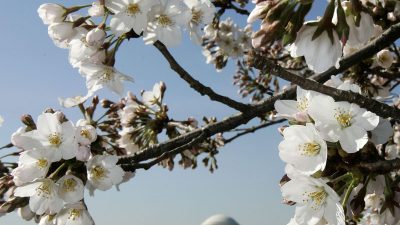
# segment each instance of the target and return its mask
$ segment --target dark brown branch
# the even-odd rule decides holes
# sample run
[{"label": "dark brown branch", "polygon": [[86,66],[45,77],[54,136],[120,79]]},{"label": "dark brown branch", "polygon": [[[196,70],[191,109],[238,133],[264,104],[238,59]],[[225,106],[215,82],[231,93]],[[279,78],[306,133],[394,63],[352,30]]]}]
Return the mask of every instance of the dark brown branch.
[{"label": "dark brown branch", "polygon": [[221,11],[225,11],[226,9],[230,9],[234,10],[239,14],[246,15],[250,15],[250,12],[245,9],[237,7],[237,6],[232,3],[232,1],[213,1],[214,6],[222,9],[219,10]]},{"label": "dark brown branch", "polygon": [[[374,162],[363,162],[350,166],[353,168],[358,168],[362,171],[366,173],[385,174],[400,169],[400,159],[396,158],[398,159],[388,160],[381,160]],[[339,167],[342,167],[348,169],[352,169],[346,164],[341,164],[343,165],[339,165]]]},{"label": "dark brown branch", "polygon": [[271,121],[255,126],[248,128],[243,131],[236,134],[230,138],[226,139],[225,139],[224,143],[225,145],[244,135],[251,133],[253,133],[258,130],[261,129],[277,124],[281,123],[287,120],[285,119],[278,119],[280,120]]},{"label": "dark brown branch", "polygon": [[250,106],[221,95],[212,90],[211,88],[204,85],[200,82],[192,77],[185,69],[183,69],[170,53],[164,44],[158,41],[153,44],[163,55],[169,63],[172,70],[173,70],[195,90],[202,95],[207,95],[210,99],[224,104],[239,111],[244,111],[249,110]]},{"label": "dark brown branch", "polygon": [[395,107],[393,107],[370,98],[365,97],[357,93],[349,91],[345,91],[330,87],[324,85],[312,80],[304,78],[288,71],[277,65],[269,61],[264,62],[272,72],[274,74],[303,88],[307,90],[311,90],[328,95],[332,97],[338,101],[345,101],[355,103],[361,107],[366,109],[384,118],[391,117],[396,120],[400,120],[400,110]]},{"label": "dark brown branch", "polygon": [[[202,128],[198,129],[162,143],[150,147],[132,156],[122,158],[119,160],[119,164],[126,164],[128,166],[143,161],[158,157],[183,145],[188,145],[195,138],[197,143],[198,143],[213,135],[233,129],[241,125],[262,114],[273,110],[275,101],[282,99],[289,99],[295,97],[296,86],[293,86],[283,93],[270,98],[258,104],[254,105],[252,109],[239,114],[235,115],[216,123],[208,125]],[[333,67],[322,73],[309,77],[319,82],[323,82],[329,79],[331,75],[335,75],[344,71],[362,60],[372,56],[395,41],[400,37],[400,24],[396,24],[386,31],[377,39],[359,51],[341,60],[339,69]],[[268,67],[265,64],[265,59],[261,57],[255,57],[252,64],[256,68],[260,70],[264,70]]]}]

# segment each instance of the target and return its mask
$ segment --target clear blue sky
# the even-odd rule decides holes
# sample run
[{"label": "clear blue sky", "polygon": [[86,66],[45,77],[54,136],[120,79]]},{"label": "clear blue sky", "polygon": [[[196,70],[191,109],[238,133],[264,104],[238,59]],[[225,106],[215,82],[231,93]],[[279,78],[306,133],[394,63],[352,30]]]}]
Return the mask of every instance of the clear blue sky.
[{"label": "clear blue sky", "polygon": [[[241,225],[286,224],[292,216],[293,208],[281,204],[281,195],[278,183],[283,174],[284,165],[279,158],[277,146],[281,139],[275,126],[240,139],[222,149],[218,155],[219,169],[212,175],[201,164],[197,170],[184,170],[178,167],[172,172],[165,169],[155,167],[148,171],[138,171],[137,176],[128,183],[121,186],[121,192],[111,190],[106,192],[96,191],[95,197],[85,196],[90,212],[98,225],[121,224],[150,225],[198,225],[210,215],[221,213],[233,216]],[[5,123],[0,129],[0,145],[9,143],[10,135],[20,126],[19,117],[23,114],[28,113],[35,117],[48,107],[59,109],[57,97],[68,97],[86,93],[84,80],[69,64],[67,58],[69,52],[54,46],[47,34],[47,27],[43,25],[36,12],[39,5],[46,2],[41,1],[2,1],[3,10],[0,16],[0,22],[3,32],[1,36],[0,55],[1,76],[0,89],[0,113],[5,119]],[[163,80],[168,88],[165,99],[170,109],[170,118],[181,119],[193,116],[200,120],[204,116],[216,116],[220,120],[235,112],[219,104],[210,102],[207,97],[202,97],[191,89],[170,70],[167,64],[154,47],[144,45],[140,38],[124,44],[117,56],[117,68],[122,72],[134,76],[136,82],[127,86],[127,89],[138,95],[142,89],[151,89],[154,83]],[[234,61],[229,62],[229,68],[220,73],[216,73],[212,65],[207,65],[199,47],[187,40],[187,32],[184,43],[171,51],[181,65],[197,78],[220,93],[241,100],[237,93],[237,88],[232,85],[232,75],[234,71]],[[26,223],[14,213],[0,218],[0,224],[14,225],[21,224],[33,224],[33,222]],[[62,109],[73,122],[81,117],[76,109]],[[119,97],[105,90],[99,93],[101,98],[107,97],[115,100]],[[89,1],[69,0],[68,5],[88,4]],[[235,18],[245,20],[244,16]],[[9,152],[3,150],[0,155]]]}]

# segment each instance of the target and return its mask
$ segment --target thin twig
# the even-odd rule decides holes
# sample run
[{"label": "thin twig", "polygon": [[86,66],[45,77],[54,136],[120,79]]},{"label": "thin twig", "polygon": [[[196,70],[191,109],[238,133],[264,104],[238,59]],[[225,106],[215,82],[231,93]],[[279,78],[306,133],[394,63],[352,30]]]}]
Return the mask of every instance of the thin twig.
[{"label": "thin twig", "polygon": [[244,135],[251,133],[253,133],[258,130],[264,128],[268,127],[272,125],[278,124],[283,122],[287,120],[285,119],[278,119],[280,120],[270,121],[263,123],[257,126],[252,126],[254,127],[247,128],[242,132],[238,133],[230,138],[229,139],[225,139],[224,143],[225,145]]},{"label": "thin twig", "polygon": [[244,111],[249,110],[250,106],[240,102],[238,102],[225,96],[220,95],[210,88],[204,85],[200,82],[192,77],[186,70],[182,68],[168,50],[164,44],[159,41],[155,41],[154,45],[163,55],[169,63],[172,70],[173,70],[195,90],[202,95],[207,95],[211,100],[219,102],[224,104],[230,107],[243,112]]},{"label": "thin twig", "polygon": [[[120,158],[118,164],[124,164],[127,166],[143,161],[159,157],[165,153],[184,145],[188,146],[195,137],[199,142],[218,133],[224,132],[235,128],[264,113],[272,111],[274,108],[274,104],[277,100],[284,99],[290,99],[295,97],[296,90],[296,86],[293,86],[286,91],[263,101],[263,102],[253,105],[253,108],[242,113],[237,114],[220,121],[192,131],[182,135],[159,144],[154,145],[143,150],[131,156]],[[323,82],[329,79],[331,75],[335,75],[344,71],[362,60],[372,56],[395,41],[400,37],[400,23],[395,25],[386,31],[377,39],[357,52],[341,60],[339,68],[332,67],[323,73],[309,77],[319,82]],[[261,57],[255,57],[252,63],[256,69],[264,70],[268,67],[265,64],[265,59]],[[202,138],[197,138],[204,132]],[[400,169],[400,160],[397,165]]]}]

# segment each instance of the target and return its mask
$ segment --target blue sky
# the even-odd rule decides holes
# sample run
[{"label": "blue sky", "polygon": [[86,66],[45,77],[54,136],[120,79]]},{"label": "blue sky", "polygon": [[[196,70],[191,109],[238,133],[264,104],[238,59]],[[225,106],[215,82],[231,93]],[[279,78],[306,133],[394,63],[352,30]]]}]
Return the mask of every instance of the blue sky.
[{"label": "blue sky", "polygon": [[[230,215],[243,225],[278,224],[286,224],[292,216],[293,208],[281,204],[281,195],[278,183],[283,174],[284,165],[279,158],[277,146],[281,140],[275,126],[244,137],[222,148],[218,157],[219,168],[214,174],[210,174],[207,169],[202,166],[195,170],[184,170],[178,167],[173,172],[155,167],[148,171],[138,171],[137,176],[128,183],[121,186],[121,191],[112,190],[104,192],[96,191],[95,197],[85,197],[90,211],[97,225],[120,224],[151,225],[198,225],[209,216],[219,213]],[[2,30],[0,52],[1,77],[0,88],[0,113],[6,120],[0,131],[0,145],[9,143],[9,136],[20,126],[19,117],[29,112],[35,119],[46,107],[61,109],[57,102],[57,97],[68,97],[86,93],[84,80],[69,64],[67,58],[69,52],[54,46],[47,34],[47,28],[37,16],[36,10],[43,1],[3,1],[2,6],[3,10],[0,16]],[[153,46],[146,46],[139,38],[124,44],[118,53],[116,66],[120,71],[133,76],[136,83],[126,85],[127,89],[138,95],[142,89],[150,90],[155,82],[164,81],[167,86],[165,101],[170,107],[170,118],[183,119],[192,116],[200,120],[204,116],[215,116],[220,120],[235,112],[220,104],[212,102],[196,93],[171,70],[166,62]],[[207,85],[212,86],[217,92],[245,102],[236,94],[237,88],[232,85],[232,76],[234,72],[234,61],[229,62],[229,68],[217,74],[212,65],[207,65],[199,47],[192,44],[185,33],[184,43],[170,50],[179,63],[198,79]],[[14,213],[0,218],[0,223],[9,225],[30,224],[25,222]],[[73,122],[80,118],[79,109],[62,109]],[[107,91],[100,91],[100,98],[109,98],[116,101],[119,97]],[[70,0],[69,5],[88,3],[89,1]],[[245,17],[236,17],[235,20],[245,20]],[[0,156],[9,152],[1,150]]]}]

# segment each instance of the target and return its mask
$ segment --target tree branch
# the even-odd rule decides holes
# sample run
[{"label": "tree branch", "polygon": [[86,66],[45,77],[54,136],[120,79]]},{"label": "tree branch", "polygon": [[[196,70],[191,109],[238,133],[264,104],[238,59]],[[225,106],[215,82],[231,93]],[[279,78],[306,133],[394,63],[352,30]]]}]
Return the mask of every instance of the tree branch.
[{"label": "tree branch", "polygon": [[246,104],[239,102],[225,96],[223,96],[217,93],[210,88],[204,85],[200,82],[192,77],[185,69],[183,69],[170,53],[164,44],[157,40],[153,45],[159,50],[169,63],[172,70],[173,70],[195,90],[202,95],[208,95],[211,100],[219,102],[226,105],[239,111],[244,111],[249,110],[250,106]]},{"label": "tree branch", "polygon": [[[237,127],[264,113],[274,110],[274,102],[281,99],[290,99],[295,97],[296,86],[294,85],[286,91],[273,97],[269,98],[258,104],[253,105],[251,109],[230,117],[214,124],[210,124],[202,128],[198,129],[162,143],[151,146],[131,156],[120,158],[118,163],[127,166],[143,161],[158,157],[165,153],[184,145],[187,145],[184,147],[189,147],[193,139],[196,139],[196,144],[218,133],[227,131]],[[393,26],[376,39],[359,51],[341,60],[339,69],[333,67],[322,73],[311,76],[310,78],[319,82],[323,82],[329,79],[331,75],[335,75],[346,70],[361,60],[368,58],[372,56],[395,41],[400,37],[400,23]],[[255,56],[252,62],[254,67],[260,70],[265,70],[267,66],[264,58]],[[171,60],[176,61],[173,58]]]},{"label": "tree branch", "polygon": [[251,133],[253,133],[258,130],[261,129],[268,127],[272,125],[278,124],[283,122],[287,120],[285,119],[278,119],[280,120],[270,121],[266,122],[259,125],[248,128],[241,132],[240,132],[233,136],[227,139],[225,139],[224,143],[225,145],[244,135]]},{"label": "tree branch", "polygon": [[324,85],[312,80],[304,78],[288,71],[277,65],[267,60],[265,63],[271,71],[279,77],[286,80],[296,84],[304,89],[308,90],[312,90],[320,93],[328,95],[332,97],[338,101],[345,101],[355,103],[361,107],[366,109],[384,118],[391,117],[395,119],[400,121],[400,110],[395,107],[393,107],[370,98],[365,97],[357,93],[349,91],[345,91],[330,87]]}]

